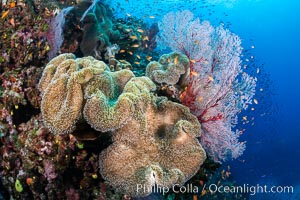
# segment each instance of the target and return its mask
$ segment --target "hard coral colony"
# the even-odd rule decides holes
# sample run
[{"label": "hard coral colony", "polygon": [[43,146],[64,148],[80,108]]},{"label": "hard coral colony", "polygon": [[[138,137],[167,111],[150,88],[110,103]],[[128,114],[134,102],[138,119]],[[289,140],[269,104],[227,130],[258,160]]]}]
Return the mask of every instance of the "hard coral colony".
[{"label": "hard coral colony", "polygon": [[[42,45],[50,44],[51,48],[39,53],[42,59],[38,62],[28,61],[21,63],[15,59],[22,68],[21,72],[10,65],[10,60],[1,75],[3,93],[1,99],[0,150],[1,154],[0,173],[2,181],[12,197],[16,199],[32,198],[37,199],[120,199],[124,194],[136,197],[151,195],[151,190],[137,190],[137,184],[143,184],[149,187],[171,187],[175,184],[183,185],[196,174],[207,158],[219,162],[240,156],[246,146],[238,141],[238,135],[232,131],[238,111],[247,108],[255,92],[255,79],[240,70],[240,58],[241,48],[239,38],[222,27],[214,28],[207,22],[201,22],[188,11],[167,14],[158,25],[159,29],[159,39],[155,41],[155,36],[145,34],[150,33],[155,35],[157,31],[151,31],[142,21],[131,18],[130,22],[114,18],[112,11],[109,7],[98,0],[91,1],[81,1],[77,5],[64,9],[56,16],[49,14],[52,18],[48,32],[39,33],[49,40]],[[169,47],[174,52],[162,55],[158,61],[148,61],[159,52],[153,48],[157,45]],[[35,31],[20,30],[12,39],[21,35],[27,41]],[[20,105],[26,113],[21,121],[18,112]],[[46,52],[51,59],[43,69]],[[142,65],[143,73],[137,72]],[[29,81],[29,77],[34,77],[34,81]],[[44,26],[43,20],[39,26]],[[112,192],[113,188],[117,193]]]}]

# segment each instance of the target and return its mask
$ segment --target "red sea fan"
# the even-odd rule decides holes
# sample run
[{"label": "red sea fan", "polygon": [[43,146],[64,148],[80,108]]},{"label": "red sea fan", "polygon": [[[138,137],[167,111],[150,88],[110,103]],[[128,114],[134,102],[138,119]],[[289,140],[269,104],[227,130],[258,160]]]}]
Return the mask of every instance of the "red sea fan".
[{"label": "red sea fan", "polygon": [[173,12],[167,14],[158,25],[160,32],[158,42],[159,46],[169,47],[172,51],[181,52],[188,56],[190,60],[190,81],[188,85],[181,94],[180,99],[182,103],[190,108],[193,113],[197,116],[202,126],[202,130],[201,143],[210,157],[216,162],[221,162],[233,158],[239,157],[243,152],[245,148],[245,142],[238,142],[239,131],[233,129],[237,123],[237,115],[242,109],[246,109],[251,101],[255,93],[256,79],[243,72],[240,66],[241,61],[240,56],[242,50],[240,38],[221,26],[216,28],[212,27],[208,21],[200,22],[199,18],[195,20],[193,15],[189,10],[175,13]]}]

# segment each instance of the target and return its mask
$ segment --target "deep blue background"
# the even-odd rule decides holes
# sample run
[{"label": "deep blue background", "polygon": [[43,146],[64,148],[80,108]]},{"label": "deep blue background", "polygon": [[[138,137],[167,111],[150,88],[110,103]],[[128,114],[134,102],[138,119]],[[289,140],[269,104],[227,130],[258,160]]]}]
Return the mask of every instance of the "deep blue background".
[{"label": "deep blue background", "polygon": [[[299,49],[300,45],[300,13],[298,9],[300,6],[300,1],[294,0],[262,0],[260,1],[240,1],[234,4],[232,8],[226,8],[229,14],[228,19],[232,24],[231,29],[245,39],[244,46],[255,45],[254,55],[258,61],[265,63],[265,68],[274,82],[274,93],[273,100],[279,107],[274,114],[278,118],[272,126],[275,129],[264,130],[264,120],[256,121],[256,125],[246,137],[248,142],[248,146],[247,150],[243,156],[246,160],[245,164],[235,165],[234,174],[243,180],[247,181],[256,182],[258,178],[264,179],[271,179],[281,185],[300,185],[300,172],[299,168],[300,160],[300,120],[299,116],[300,108],[300,76],[300,66],[299,61],[300,57],[300,53]],[[252,44],[246,38],[253,38]],[[262,137],[258,136],[261,134],[265,135]]]}]

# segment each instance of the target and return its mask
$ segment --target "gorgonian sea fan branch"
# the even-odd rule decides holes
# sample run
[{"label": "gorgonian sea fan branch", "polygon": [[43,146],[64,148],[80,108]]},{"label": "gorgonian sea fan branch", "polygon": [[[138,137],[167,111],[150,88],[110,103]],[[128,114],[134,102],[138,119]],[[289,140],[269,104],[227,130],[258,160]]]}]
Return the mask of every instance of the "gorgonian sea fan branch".
[{"label": "gorgonian sea fan branch", "polygon": [[160,32],[157,43],[162,47],[169,47],[172,51],[184,53],[190,60],[190,81],[188,85],[181,94],[180,99],[182,103],[190,108],[202,124],[202,131],[201,142],[208,154],[214,161],[219,162],[238,157],[242,154],[245,148],[245,142],[239,142],[239,131],[233,129],[237,122],[237,115],[242,109],[246,109],[251,102],[255,93],[256,79],[243,72],[240,66],[241,61],[240,56],[242,50],[240,38],[221,26],[215,28],[207,21],[202,22],[197,18],[196,20],[191,12],[186,10],[181,12],[169,12],[158,24]]}]

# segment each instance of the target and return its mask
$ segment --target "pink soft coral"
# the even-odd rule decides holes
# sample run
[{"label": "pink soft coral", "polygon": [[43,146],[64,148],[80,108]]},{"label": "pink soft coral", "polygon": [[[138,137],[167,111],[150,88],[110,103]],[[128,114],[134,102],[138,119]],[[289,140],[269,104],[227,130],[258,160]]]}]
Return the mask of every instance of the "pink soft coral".
[{"label": "pink soft coral", "polygon": [[242,109],[246,109],[252,98],[255,93],[256,79],[250,76],[241,70],[240,63],[241,63],[240,56],[242,50],[240,38],[221,26],[214,28],[206,21],[202,22],[198,19],[194,19],[193,15],[190,11],[175,12],[168,13],[159,24],[160,36],[157,43],[163,46],[168,47],[173,51],[184,53],[190,60],[190,80],[189,84],[182,93],[180,97],[181,102],[190,108],[192,112],[196,115],[201,123],[203,132],[201,138],[201,142],[207,153],[214,161],[219,162],[224,161],[230,158],[237,158],[242,154],[245,148],[245,142],[238,142],[239,131],[233,129],[237,122],[237,115]]}]

